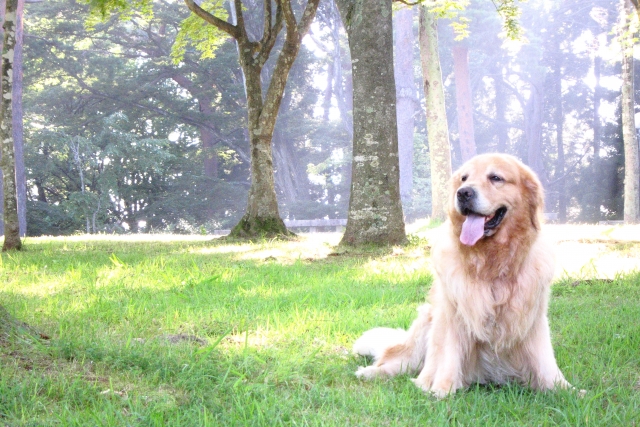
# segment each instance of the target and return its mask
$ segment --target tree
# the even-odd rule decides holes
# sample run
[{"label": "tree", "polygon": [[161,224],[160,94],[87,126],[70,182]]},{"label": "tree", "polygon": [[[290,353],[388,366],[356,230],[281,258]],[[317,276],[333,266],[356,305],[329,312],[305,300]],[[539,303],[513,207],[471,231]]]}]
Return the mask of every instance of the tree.
[{"label": "tree", "polygon": [[25,0],[19,0],[17,7],[16,36],[16,44],[14,50],[14,61],[12,70],[13,78],[13,83],[12,120],[16,169],[16,186],[17,204],[20,235],[25,237],[27,230],[27,215],[26,210],[27,188],[24,155],[23,109],[23,66],[24,14],[24,8]]},{"label": "tree", "polygon": [[[190,10],[209,24],[233,37],[238,42],[240,62],[246,80],[249,136],[251,151],[251,182],[247,210],[244,216],[231,232],[232,237],[251,237],[263,235],[289,235],[279,214],[273,171],[272,139],[278,112],[283,97],[288,75],[299,50],[303,37],[307,32],[315,15],[319,0],[309,0],[298,23],[289,0],[277,1],[274,22],[271,0],[264,1],[264,28],[262,39],[257,42],[251,40],[245,26],[241,0],[235,0],[234,5],[237,23],[233,25],[204,10],[192,0],[184,0]],[[284,44],[277,60],[266,94],[263,96],[261,72],[270,55],[283,24],[283,20],[286,28]]]},{"label": "tree", "polygon": [[477,151],[476,147],[473,114],[474,113],[469,72],[468,48],[465,44],[457,43],[453,48],[454,71],[456,91],[456,103],[458,119],[458,131],[460,148],[463,162],[468,160],[475,155]]},{"label": "tree", "polygon": [[393,61],[392,0],[339,0],[337,4],[348,35],[352,62],[353,94],[353,115],[354,131],[351,191],[347,226],[341,243],[348,245],[375,244],[401,244],[406,242],[405,228],[399,185],[398,139],[396,109],[396,94]]},{"label": "tree", "polygon": [[[246,26],[241,0],[234,0],[233,7],[236,23],[232,23],[220,18],[216,14],[226,15],[220,3],[203,3],[203,7],[212,8],[211,13],[192,0],[184,1],[193,14],[184,25],[187,37],[192,37],[198,46],[210,53],[217,45],[215,38],[223,34],[232,37],[237,42],[239,59],[244,75],[247,95],[248,125],[251,159],[251,180],[246,213],[230,234],[234,237],[252,237],[268,235],[276,236],[290,234],[280,217],[275,187],[272,148],[272,139],[289,72],[300,49],[301,43],[313,20],[320,0],[308,0],[298,22],[290,0],[278,0],[275,12],[271,1],[264,2],[262,39],[253,41]],[[151,7],[151,0],[140,0],[129,4],[111,0],[87,0],[96,12],[105,16],[106,12],[128,10],[134,7]],[[285,31],[284,42],[276,61],[267,90],[263,94],[262,70],[271,56],[279,34],[284,27]],[[184,39],[180,47],[184,49]]]},{"label": "tree", "polygon": [[396,81],[397,115],[399,160],[400,174],[400,195],[405,208],[412,201],[413,161],[413,149],[415,113],[417,104],[413,57],[414,51],[413,18],[413,9],[403,8],[395,12],[394,16],[395,38],[394,42],[395,58],[394,73]]},{"label": "tree", "polygon": [[621,19],[622,68],[622,117],[625,163],[624,196],[624,223],[637,223],[640,219],[640,167],[638,149],[638,142],[635,123],[634,96],[634,71],[632,18],[636,12],[630,0],[622,0]]},{"label": "tree", "polygon": [[432,207],[431,218],[443,221],[447,218],[449,189],[448,184],[451,175],[451,154],[441,67],[438,51],[437,24],[436,16],[423,4],[420,8],[420,30],[419,34],[421,62],[426,102],[426,111],[431,170],[432,198]]},{"label": "tree", "polygon": [[4,233],[5,237],[2,251],[19,250],[23,247],[20,237],[16,184],[16,168],[13,129],[12,101],[13,97],[13,70],[18,12],[18,0],[7,0],[3,28],[4,32],[1,74],[2,74],[2,98],[0,114],[0,144],[2,144],[0,165],[2,169],[4,199],[3,203],[4,221]]}]

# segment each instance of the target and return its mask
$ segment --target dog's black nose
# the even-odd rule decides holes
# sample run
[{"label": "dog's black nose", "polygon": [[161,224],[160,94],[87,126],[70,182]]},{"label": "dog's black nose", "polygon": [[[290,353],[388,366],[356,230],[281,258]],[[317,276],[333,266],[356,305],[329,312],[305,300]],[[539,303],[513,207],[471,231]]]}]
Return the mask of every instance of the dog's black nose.
[{"label": "dog's black nose", "polygon": [[457,192],[457,197],[458,201],[463,203],[469,201],[475,197],[475,191],[473,188],[469,187],[462,187],[464,188],[460,188]]}]

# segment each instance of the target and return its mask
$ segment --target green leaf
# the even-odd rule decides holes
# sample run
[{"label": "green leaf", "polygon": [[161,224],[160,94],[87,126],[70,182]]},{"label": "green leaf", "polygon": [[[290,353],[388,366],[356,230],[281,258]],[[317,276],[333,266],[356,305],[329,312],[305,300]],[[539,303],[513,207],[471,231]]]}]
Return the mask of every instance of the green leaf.
[{"label": "green leaf", "polygon": [[[215,54],[218,48],[229,38],[228,34],[211,25],[195,14],[192,14],[182,22],[174,44],[172,47],[171,56],[174,63],[179,64],[182,60],[189,46],[193,46],[199,52],[202,59],[210,59],[215,58]],[[228,13],[220,0],[202,2],[201,7],[213,15],[223,20],[228,19]]]}]

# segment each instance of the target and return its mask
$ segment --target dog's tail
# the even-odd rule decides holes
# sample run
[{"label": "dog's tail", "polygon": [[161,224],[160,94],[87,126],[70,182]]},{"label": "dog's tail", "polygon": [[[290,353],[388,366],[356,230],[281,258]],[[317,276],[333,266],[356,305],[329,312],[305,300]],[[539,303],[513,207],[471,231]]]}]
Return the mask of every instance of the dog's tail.
[{"label": "dog's tail", "polygon": [[353,346],[353,352],[360,355],[373,357],[374,361],[378,361],[382,356],[386,350],[399,345],[405,345],[411,347],[418,347],[426,350],[426,338],[429,328],[431,320],[429,304],[423,304],[417,308],[418,316],[411,326],[409,330],[379,327],[366,331],[361,337],[357,339]]},{"label": "dog's tail", "polygon": [[403,329],[398,329],[379,327],[367,331],[359,338],[355,342],[353,346],[353,352],[363,356],[371,356],[375,361],[379,360],[386,349],[399,344],[403,344],[408,339],[408,332]]},{"label": "dog's tail", "polygon": [[427,304],[418,307],[418,317],[414,321],[408,331],[402,329],[380,328],[375,328],[364,333],[354,344],[353,349],[355,353],[366,356],[371,356],[375,359],[372,365],[365,367],[359,367],[355,375],[360,378],[369,379],[383,376],[388,377],[407,372],[416,372],[423,368],[427,350],[427,343],[431,322],[430,306]]}]

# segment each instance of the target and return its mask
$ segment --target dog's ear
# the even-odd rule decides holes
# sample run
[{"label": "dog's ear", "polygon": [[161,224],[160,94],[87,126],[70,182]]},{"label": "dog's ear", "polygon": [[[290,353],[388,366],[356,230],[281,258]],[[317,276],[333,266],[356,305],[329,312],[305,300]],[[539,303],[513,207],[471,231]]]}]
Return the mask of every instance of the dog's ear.
[{"label": "dog's ear", "polygon": [[541,183],[535,173],[527,167],[523,172],[523,182],[525,203],[529,206],[529,213],[531,222],[535,229],[539,230],[541,225],[544,207],[544,191]]}]

